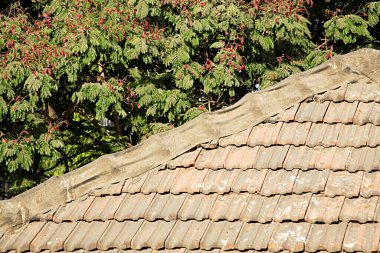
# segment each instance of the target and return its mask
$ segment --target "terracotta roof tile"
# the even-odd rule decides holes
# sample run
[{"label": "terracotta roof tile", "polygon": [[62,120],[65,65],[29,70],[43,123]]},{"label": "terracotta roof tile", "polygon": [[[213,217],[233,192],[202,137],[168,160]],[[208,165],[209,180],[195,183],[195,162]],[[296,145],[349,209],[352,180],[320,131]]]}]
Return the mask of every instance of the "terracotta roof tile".
[{"label": "terracotta roof tile", "polygon": [[27,251],[30,250],[30,245],[36,236],[45,225],[47,223],[43,222],[32,222],[34,223],[30,223],[25,227],[15,231],[16,232],[6,234],[1,238],[0,243],[0,251],[2,252],[6,252],[12,250],[16,250],[19,252]]},{"label": "terracotta roof tile", "polygon": [[326,123],[352,123],[356,110],[358,106],[358,101],[356,101],[352,103],[343,102],[339,103],[330,103],[327,110],[326,114],[322,120]]},{"label": "terracotta roof tile", "polygon": [[339,87],[336,89],[330,90],[321,94],[314,95],[314,99],[321,102],[326,101],[341,102],[345,100],[347,85],[342,85],[344,86]]},{"label": "terracotta roof tile", "polygon": [[209,149],[214,149],[218,148],[219,144],[219,139],[221,138],[215,138],[215,139],[208,141],[204,143],[202,143],[199,145],[202,149],[211,150]]},{"label": "terracotta roof tile", "polygon": [[375,221],[373,222],[380,222],[380,201],[377,202],[379,203],[377,203],[375,212],[373,220]]},{"label": "terracotta roof tile", "polygon": [[[4,229],[0,226],[0,252],[15,253],[43,252],[82,253],[162,253],[215,253],[248,252],[253,253],[276,252],[337,252],[344,251],[379,252],[380,230],[380,104],[380,91],[378,83],[370,83],[368,78],[345,71],[345,75],[354,77],[358,83],[341,83],[339,88],[305,96],[301,99],[294,99],[294,105],[284,102],[287,98],[282,96],[275,112],[270,108],[259,108],[269,117],[229,132],[224,130],[223,120],[235,126],[247,122],[238,115],[227,119],[224,114],[205,114],[205,122],[216,116],[215,126],[208,129],[213,137],[201,138],[203,142],[195,134],[196,143],[188,142],[182,145],[182,139],[169,134],[176,146],[162,149],[165,159],[175,156],[171,161],[163,160],[149,168],[142,163],[141,170],[126,158],[119,172],[117,178],[106,179],[105,186],[95,185],[87,192],[75,188],[70,197],[80,198],[67,203],[61,202],[60,206],[50,206],[43,214],[30,213],[28,218],[27,208],[17,207],[19,219],[25,222],[24,226]],[[318,75],[311,74],[306,81],[305,90],[315,90]],[[160,149],[153,148],[149,156],[156,157],[155,151]],[[246,115],[262,115],[259,110]],[[108,157],[124,158],[123,154]],[[4,210],[0,202],[0,214]]]},{"label": "terracotta roof tile", "polygon": [[335,149],[334,155],[335,157],[332,162],[331,167],[331,169],[336,170],[345,170],[353,160],[352,157],[352,153],[357,149],[355,149],[351,147],[339,148],[333,147],[331,148]]},{"label": "terracotta roof tile", "polygon": [[237,249],[241,250],[241,251],[249,249],[263,250],[267,249],[269,242],[276,227],[277,223],[262,224],[258,223],[244,223],[244,224],[238,237],[236,243]]},{"label": "terracotta roof tile", "polygon": [[90,222],[80,221],[64,243],[64,251],[73,251],[78,249],[93,250],[97,249],[97,243],[99,239],[102,235],[110,223],[110,221],[102,222],[104,221],[96,221]]},{"label": "terracotta roof tile", "polygon": [[290,171],[281,170],[275,171],[269,170],[267,174],[266,178],[261,189],[261,193],[265,196],[268,196],[278,194],[284,194],[291,193],[293,190],[293,186],[297,176],[298,172],[298,170],[294,170]]},{"label": "terracotta roof tile", "polygon": [[332,198],[323,196],[314,195],[311,199],[305,218],[306,221],[313,223],[317,222],[321,222],[330,224],[330,223],[339,221],[339,215],[345,198],[342,196]]},{"label": "terracotta roof tile", "polygon": [[229,192],[234,181],[236,177],[239,172],[239,170],[209,170],[204,180],[201,190],[201,192],[206,194],[213,193],[215,192],[220,194],[224,193]]},{"label": "terracotta roof tile", "polygon": [[200,248],[208,250],[215,248],[219,248],[225,250],[237,248],[235,242],[239,234],[241,228],[243,224],[241,221],[232,222],[224,221],[218,222],[210,222],[210,223],[200,243]]},{"label": "terracotta roof tile", "polygon": [[180,210],[179,209],[178,218],[181,220],[192,220],[190,219],[201,220],[208,219],[209,217],[210,211],[214,205],[215,202],[218,196],[217,194],[211,194],[207,195],[201,194],[197,194],[191,195],[189,194],[186,198]]},{"label": "terracotta roof tile", "polygon": [[53,216],[53,221],[59,223],[63,221],[74,221],[83,220],[85,214],[88,209],[88,208],[92,203],[95,198],[94,196],[90,196],[84,200],[79,200],[73,201],[69,203],[58,208],[56,212]]},{"label": "terracotta roof tile", "polygon": [[115,212],[114,218],[119,221],[130,220],[137,220],[143,218],[148,207],[152,201],[155,195],[154,193],[148,194],[149,195],[137,193],[139,194],[127,194],[124,198],[124,199],[116,213]]},{"label": "terracotta roof tile", "polygon": [[311,196],[310,192],[309,194],[295,195],[289,195],[281,196],[276,208],[273,214],[273,220],[277,222],[287,221],[292,220],[290,221],[295,221],[304,220],[307,208],[308,208],[311,197]]},{"label": "terracotta roof tile", "polygon": [[142,225],[137,232],[131,241],[131,247],[134,249],[150,248],[155,249],[163,249],[165,246],[165,241],[167,237],[172,229],[175,223],[175,221],[166,222],[168,221],[157,220],[159,221],[151,222],[144,221]]},{"label": "terracotta roof tile", "polygon": [[106,187],[102,188],[97,191],[95,191],[93,195],[97,196],[112,195],[119,195],[122,191],[123,187],[125,183],[125,180],[124,180],[117,182],[113,183],[110,185]]},{"label": "terracotta roof tile", "polygon": [[370,147],[375,147],[380,145],[380,127],[371,127],[371,128],[369,136],[367,140],[367,145]]},{"label": "terracotta roof tile", "polygon": [[278,252],[282,250],[288,250],[294,252],[304,251],[307,235],[310,227],[309,223],[302,222],[298,223],[279,223],[276,228],[272,236],[268,246],[269,251]]},{"label": "terracotta roof tile", "polygon": [[338,141],[338,136],[340,136],[342,129],[343,127],[344,129],[344,125],[340,124],[335,124],[333,125],[326,125],[328,126],[323,137],[322,144],[322,146],[327,147],[331,147],[337,145]]},{"label": "terracotta roof tile", "polygon": [[293,192],[297,194],[306,193],[308,192],[315,193],[323,192],[329,175],[329,171],[327,170],[320,171],[314,170],[311,170],[307,171],[299,171],[294,185]]},{"label": "terracotta roof tile", "polygon": [[238,220],[240,217],[240,215],[247,204],[247,202],[249,195],[246,193],[242,194],[234,193],[230,193],[232,194],[219,195],[210,213],[210,217],[209,218],[214,221],[222,220],[226,220],[231,221]]},{"label": "terracotta roof tile", "polygon": [[363,125],[367,123],[371,123],[375,125],[380,125],[380,103],[366,103],[360,102],[358,106],[358,108],[354,117],[353,122],[354,124]]},{"label": "terracotta roof tile", "polygon": [[367,83],[358,82],[356,83],[351,83],[347,85],[347,89],[345,97],[345,100],[350,102],[355,101],[360,101],[365,102],[374,101],[379,102],[380,98],[380,92],[378,88],[378,84],[376,83],[371,82]]},{"label": "terracotta roof tile", "polygon": [[128,179],[125,183],[123,187],[122,192],[132,193],[136,193],[140,192],[141,188],[144,183],[146,179],[150,173],[143,173],[142,175]]},{"label": "terracotta roof tile", "polygon": [[301,123],[295,122],[291,122],[293,123],[285,123],[282,127],[277,140],[277,144],[284,145],[292,145],[297,146],[304,145],[308,136],[312,122]]},{"label": "terracotta roof tile", "polygon": [[312,101],[314,102],[309,102],[301,103],[296,115],[295,120],[295,121],[302,122],[322,122],[330,103],[331,102],[318,102]]},{"label": "terracotta roof tile", "polygon": [[[333,128],[326,124],[319,124],[313,123],[309,132],[306,142],[306,146],[310,147],[321,146],[328,144],[325,140],[326,137],[325,136],[329,128],[330,132]],[[339,132],[340,129],[336,129],[339,130],[335,134],[337,139]],[[341,124],[336,124],[335,128]],[[330,146],[330,145],[331,144],[327,145]]]},{"label": "terracotta roof tile", "polygon": [[124,222],[112,221],[107,228],[102,236],[99,240],[97,245],[100,250],[108,250],[112,248],[125,249],[131,247],[131,243],[132,239],[140,227],[143,221],[139,220],[137,221],[126,221]]},{"label": "terracotta roof tile", "polygon": [[202,169],[207,168],[210,163],[211,159],[215,152],[217,152],[217,149],[212,149],[210,150],[206,149],[202,149],[198,157],[197,158],[194,166],[198,169]]},{"label": "terracotta roof tile", "polygon": [[365,148],[355,149],[353,149],[351,157],[350,156],[346,168],[348,171],[353,172],[360,170],[367,171],[367,172],[376,171],[380,170],[380,146],[376,148],[363,147]]},{"label": "terracotta roof tile", "polygon": [[195,165],[195,162],[199,155],[202,149],[200,148],[198,148],[194,150],[186,153],[185,154],[180,156],[175,159],[171,160],[168,164],[168,168],[173,169],[177,167],[190,167]]},{"label": "terracotta roof tile", "polygon": [[239,132],[239,133],[224,137],[219,139],[219,145],[223,147],[230,145],[238,146],[239,147],[247,144],[247,141],[249,136],[251,132],[251,129],[246,129],[246,130]]},{"label": "terracotta roof tile", "polygon": [[[200,249],[198,250],[190,250],[186,249],[185,253],[224,253],[227,251],[223,251],[219,249],[215,249],[209,250],[210,251]],[[228,250],[227,252],[229,252]]]},{"label": "terracotta roof tile", "polygon": [[[145,253],[162,252],[166,252],[166,250],[158,250],[154,250],[150,248],[144,248],[146,249],[132,250],[134,249],[122,250],[117,250],[116,248],[116,252],[112,252],[115,253],[135,253],[139,252],[140,253]],[[100,251],[100,252],[97,253],[104,253],[105,251]],[[90,253],[88,252],[77,252],[80,253]],[[174,251],[173,251],[172,253],[178,253]],[[169,253],[170,251],[171,250],[167,250]],[[110,251],[106,251],[107,252],[109,252]],[[75,253],[77,253],[76,251]]]},{"label": "terracotta roof tile", "polygon": [[310,148],[306,146],[294,147],[296,146],[291,146],[283,164],[284,169],[289,170],[295,169],[308,170],[311,168],[315,168],[315,163],[318,156],[320,152],[321,148]]},{"label": "terracotta roof tile", "polygon": [[311,225],[309,233],[307,237],[305,250],[309,252],[315,252],[323,250],[330,252],[337,252],[342,250],[342,245],[346,230],[347,226],[347,223],[341,223],[337,224],[313,224]]},{"label": "terracotta roof tile", "polygon": [[230,189],[234,192],[244,192],[255,193],[260,191],[262,187],[262,185],[266,177],[268,170],[261,170],[251,169],[247,170],[239,171]]},{"label": "terracotta roof tile", "polygon": [[[180,248],[176,249],[172,249],[158,250],[154,250],[154,252],[158,252],[173,253],[184,253],[186,252],[186,248]],[[143,250],[139,250],[138,252],[145,251]],[[152,249],[147,249],[150,250]],[[122,253],[121,251],[120,253]],[[152,251],[153,253],[153,250]]]},{"label": "terracotta roof tile", "polygon": [[333,197],[338,195],[342,195],[348,197],[353,197],[358,196],[363,176],[363,171],[352,173],[345,171],[332,171],[329,175],[325,190],[325,194],[328,196]]},{"label": "terracotta roof tile", "polygon": [[352,252],[356,251],[365,252],[379,252],[380,230],[380,224],[378,223],[361,224],[357,223],[349,223],[343,244],[343,250],[347,252]]},{"label": "terracotta roof tile", "polygon": [[154,192],[164,193],[169,192],[173,182],[177,175],[179,171],[180,170],[176,170],[164,169],[165,170],[160,170],[150,171],[149,175],[142,186],[141,191],[142,193],[147,194]]},{"label": "terracotta roof tile", "polygon": [[232,148],[231,146],[226,146],[228,147],[209,150],[202,150],[197,160],[196,159],[195,167],[198,169],[220,169],[224,167],[224,163],[226,160]]},{"label": "terracotta roof tile", "polygon": [[150,193],[152,194],[144,195],[146,194],[141,194],[127,195],[124,199],[119,208],[115,214],[115,219],[119,221],[130,220],[137,220],[145,217],[145,213],[153,199],[155,195],[154,193]]},{"label": "terracotta roof tile", "polygon": [[315,168],[321,170],[329,170],[333,168],[332,166],[333,162],[336,158],[335,157],[336,147],[332,147],[330,148],[322,148],[319,153],[318,156],[318,157],[315,163]]},{"label": "terracotta roof tile", "polygon": [[145,217],[144,216],[145,212],[152,201],[155,195],[156,194],[152,193],[147,195],[145,194],[139,194],[129,195],[131,194],[126,195],[122,203],[121,203],[119,208],[115,214],[115,219],[119,221],[128,220],[137,220]]},{"label": "terracotta roof tile", "polygon": [[326,147],[335,146],[337,145],[339,135],[341,130],[344,125],[340,123],[331,125],[325,124],[318,124],[318,123],[312,125],[307,141],[306,140],[306,145],[311,147],[318,146],[322,146]]},{"label": "terracotta roof tile", "polygon": [[343,125],[338,139],[337,146],[340,147],[359,147],[366,146],[367,142],[369,138],[370,130],[372,126],[371,124],[367,124],[362,126],[356,125]]},{"label": "terracotta roof tile", "polygon": [[153,221],[157,219],[163,219],[167,221],[175,220],[177,219],[177,215],[186,197],[186,194],[175,195],[167,194],[157,194],[154,198],[149,207],[145,213],[144,218],[149,221]]},{"label": "terracotta roof tile", "polygon": [[245,170],[251,168],[253,168],[253,165],[257,157],[259,150],[264,147],[257,146],[253,148],[246,146],[244,147],[238,148],[236,147],[232,148],[226,161],[225,162],[224,167],[229,170],[237,168],[241,170]]},{"label": "terracotta roof tile", "polygon": [[378,187],[380,184],[380,172],[378,171],[369,173],[366,172],[364,173],[360,191],[361,196],[365,197],[366,198],[373,196],[380,196],[380,187]]},{"label": "terracotta roof tile", "polygon": [[216,149],[219,151],[215,152],[214,156],[213,156],[209,166],[210,169],[219,169],[224,168],[224,165],[227,158],[232,148],[233,147],[229,146],[222,149],[223,148]]},{"label": "terracotta roof tile", "polygon": [[241,219],[242,221],[249,222],[254,221],[262,223],[264,223],[272,221],[273,214],[276,208],[278,202],[280,198],[280,196],[278,195],[270,197],[266,197],[258,195],[250,195],[245,208],[241,214],[240,220]]},{"label": "terracotta roof tile", "polygon": [[281,122],[281,121],[285,122],[294,121],[296,113],[297,113],[299,106],[298,104],[295,105],[283,111],[278,114],[267,119],[268,122]]},{"label": "terracotta roof tile", "polygon": [[43,250],[59,251],[63,249],[63,245],[65,241],[73,230],[77,224],[76,222],[65,222],[61,224],[56,223],[52,222],[47,222],[45,226],[41,230],[31,243],[30,246],[30,250],[35,252],[39,252]]},{"label": "terracotta roof tile", "polygon": [[200,170],[193,168],[181,168],[179,171],[178,175],[174,181],[170,190],[170,192],[174,194],[178,194],[183,192],[192,193],[200,192],[201,189],[205,178],[207,176],[208,170]]},{"label": "terracotta roof tile", "polygon": [[88,221],[97,220],[101,220],[105,221],[114,218],[115,213],[119,207],[125,196],[125,194],[121,195],[123,196],[112,196],[96,197],[89,208],[88,209],[84,216],[84,220]]},{"label": "terracotta roof tile", "polygon": [[284,145],[286,146],[274,146],[266,148],[264,147],[260,148],[260,149],[257,155],[257,159],[255,161],[253,165],[253,168],[261,169],[265,169],[269,168],[273,169],[282,168],[283,166],[284,161],[289,149],[289,145]]},{"label": "terracotta roof tile", "polygon": [[199,249],[201,240],[210,222],[209,220],[199,222],[192,220],[193,221],[181,222],[177,222],[168,237],[165,242],[165,247],[169,249],[177,248],[181,248],[181,247],[189,249]]},{"label": "terracotta roof tile", "polygon": [[380,169],[380,147],[373,148],[367,147],[356,148],[352,147],[346,147],[342,148],[336,147],[329,147],[325,148],[321,147],[315,147],[313,148],[304,146],[298,147],[291,146],[284,162],[283,168],[289,170],[296,168],[304,170],[308,170],[312,168],[315,168],[319,170],[327,169],[336,170],[348,170],[349,172],[364,171],[376,171]]},{"label": "terracotta roof tile", "polygon": [[365,198],[360,197],[358,198],[346,198],[344,202],[343,207],[340,214],[340,220],[344,222],[352,221],[356,221],[362,223],[370,222],[374,220],[375,211],[376,209],[379,197],[375,196],[377,197]]},{"label": "terracotta roof tile", "polygon": [[259,145],[270,146],[277,143],[278,136],[283,125],[283,124],[284,123],[281,122],[277,123],[268,123],[260,124],[252,128],[249,138],[247,142],[248,145],[253,147]]}]

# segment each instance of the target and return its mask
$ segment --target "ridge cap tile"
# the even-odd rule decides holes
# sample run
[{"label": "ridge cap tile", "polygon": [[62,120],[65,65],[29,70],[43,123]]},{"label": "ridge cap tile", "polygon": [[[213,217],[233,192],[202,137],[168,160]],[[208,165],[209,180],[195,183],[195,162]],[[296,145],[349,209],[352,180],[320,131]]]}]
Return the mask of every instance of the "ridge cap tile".
[{"label": "ridge cap tile", "polygon": [[372,111],[380,105],[372,84],[364,84],[360,81],[339,87],[340,88],[311,96],[253,126],[229,135],[216,138],[194,147],[169,161],[139,175],[103,185],[83,197],[51,209],[35,221],[31,221],[13,234],[0,232],[0,252],[40,252],[49,253],[54,251],[75,252],[163,252],[182,253],[196,250],[202,252],[292,252],[351,251],[379,252],[380,230],[380,145],[380,116],[373,115]]},{"label": "ridge cap tile", "polygon": [[[85,166],[62,177],[49,180],[43,185],[13,199],[0,204],[12,218],[1,217],[1,224],[12,225],[15,219],[18,223],[24,221],[15,214],[23,208],[29,211],[29,216],[24,220],[29,220],[55,205],[61,204],[68,198],[77,198],[89,193],[95,187],[102,187],[110,182],[115,180],[114,176],[127,177],[132,177],[156,167],[160,164],[203,143],[208,143],[212,144],[221,137],[244,130],[263,121],[267,118],[279,113],[285,108],[290,108],[300,102],[315,98],[315,94],[325,93],[340,86],[347,85],[345,93],[345,102],[352,102],[358,104],[358,101],[378,101],[377,95],[379,94],[378,73],[375,72],[379,51],[367,49],[343,56],[338,56],[326,63],[313,69],[286,79],[276,86],[247,96],[236,104],[220,111],[210,114],[206,113],[191,122],[169,132],[153,136],[141,145],[116,154],[104,156],[95,162]],[[293,130],[291,138],[284,136],[282,128],[275,144],[286,144],[281,142],[281,138],[293,145],[304,145],[309,130],[303,126],[299,131]],[[367,144],[378,146],[380,138],[376,138],[380,132],[373,130]],[[130,180],[127,187],[122,188],[129,192],[140,192],[141,184],[130,187]],[[189,135],[198,132],[202,134],[179,141],[172,137]],[[266,104],[273,103],[272,96],[278,97],[282,93],[289,94],[280,100],[274,98],[276,105],[269,108]],[[51,189],[50,197],[38,199],[35,195],[40,196],[44,193],[48,194],[47,189]],[[211,126],[212,131],[201,131],[202,126]],[[336,138],[332,138],[330,145],[336,145]],[[249,114],[243,113],[243,109],[252,110]],[[85,173],[91,171],[87,176],[79,177]],[[226,121],[226,116],[234,120]],[[328,74],[328,80],[323,77]],[[116,191],[110,194],[117,193],[116,189],[111,189]],[[247,119],[254,115],[253,119]],[[297,92],[287,92],[293,90]],[[18,200],[19,205],[15,205]]]}]

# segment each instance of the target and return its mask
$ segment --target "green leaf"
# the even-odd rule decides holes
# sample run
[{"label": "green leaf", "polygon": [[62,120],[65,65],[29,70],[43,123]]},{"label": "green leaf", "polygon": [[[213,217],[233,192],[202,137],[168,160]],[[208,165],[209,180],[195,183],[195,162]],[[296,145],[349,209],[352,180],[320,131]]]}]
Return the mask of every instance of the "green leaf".
[{"label": "green leaf", "polygon": [[213,42],[215,43],[211,44],[210,48],[220,48],[224,47],[224,42],[220,41],[216,42]]}]

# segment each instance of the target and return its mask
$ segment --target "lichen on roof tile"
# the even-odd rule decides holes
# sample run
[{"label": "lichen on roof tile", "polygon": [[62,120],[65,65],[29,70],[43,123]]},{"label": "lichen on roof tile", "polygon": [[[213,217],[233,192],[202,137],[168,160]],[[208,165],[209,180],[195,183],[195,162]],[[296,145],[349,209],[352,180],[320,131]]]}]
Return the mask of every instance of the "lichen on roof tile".
[{"label": "lichen on roof tile", "polygon": [[[236,105],[214,113],[206,113],[185,125],[149,139],[137,147],[106,157],[58,179],[49,180],[46,184],[12,200],[0,203],[0,252],[13,253],[44,252],[84,253],[88,252],[127,253],[164,253],[295,252],[378,252],[380,236],[380,120],[379,116],[380,88],[380,52],[369,50],[338,58],[305,73],[297,75],[272,88],[249,95]],[[60,182],[68,183],[67,188],[61,189]],[[53,194],[46,193],[47,185]]]},{"label": "lichen on roof tile", "polygon": [[323,102],[318,102],[312,101],[314,102],[309,102],[301,103],[296,115],[295,120],[295,121],[300,122],[322,122],[323,120],[330,103],[329,101]]}]

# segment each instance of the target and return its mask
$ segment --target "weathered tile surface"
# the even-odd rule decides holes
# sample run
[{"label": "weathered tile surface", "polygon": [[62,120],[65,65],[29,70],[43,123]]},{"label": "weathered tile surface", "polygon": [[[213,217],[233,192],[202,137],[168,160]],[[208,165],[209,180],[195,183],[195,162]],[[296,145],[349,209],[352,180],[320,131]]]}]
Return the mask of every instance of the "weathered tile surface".
[{"label": "weathered tile surface", "polygon": [[105,187],[93,190],[89,195],[57,207],[53,207],[44,220],[34,220],[5,232],[0,229],[0,252],[73,252],[77,253],[98,252],[190,253],[269,252],[380,252],[380,96],[379,87],[371,83],[352,83],[330,91],[316,95],[279,113],[244,131],[217,139],[196,147],[166,163],[136,177],[116,179]]},{"label": "weathered tile surface", "polygon": [[332,198],[322,195],[314,195],[311,199],[306,215],[305,220],[312,223],[319,222],[327,223],[328,224],[339,221],[339,215],[344,202],[345,197],[341,196]]},{"label": "weathered tile surface", "polygon": [[301,103],[296,115],[295,120],[295,121],[300,122],[322,122],[326,113],[326,112],[329,107],[330,102],[318,102],[312,101],[314,102],[309,102]]},{"label": "weathered tile surface", "polygon": [[340,223],[338,224],[313,224],[311,225],[309,233],[307,237],[305,250],[309,252],[325,251],[330,252],[337,252],[342,250],[342,245],[346,230],[347,226],[347,223]]}]

